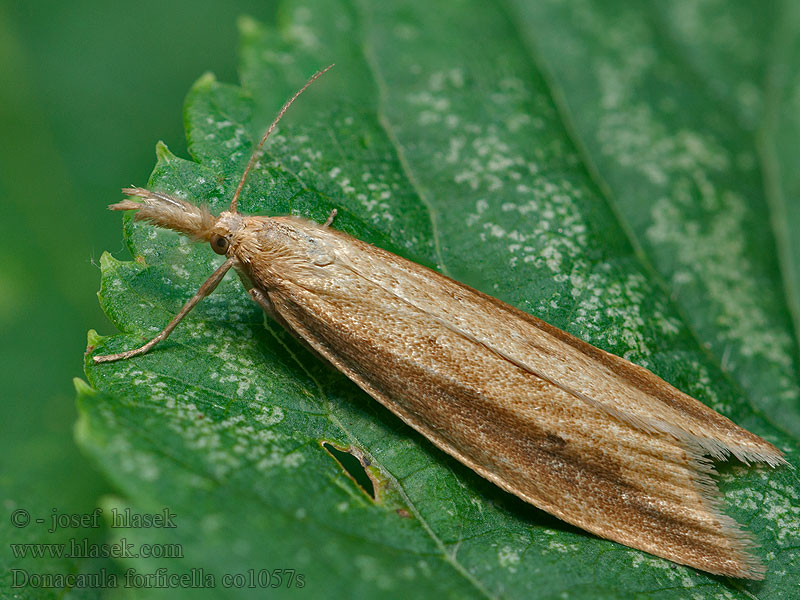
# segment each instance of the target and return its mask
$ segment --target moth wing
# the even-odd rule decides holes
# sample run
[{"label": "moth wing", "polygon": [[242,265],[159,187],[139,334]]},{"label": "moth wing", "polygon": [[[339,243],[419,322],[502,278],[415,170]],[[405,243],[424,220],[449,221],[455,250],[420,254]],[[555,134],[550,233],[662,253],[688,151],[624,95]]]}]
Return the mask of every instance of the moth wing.
[{"label": "moth wing", "polygon": [[504,489],[566,521],[598,535],[682,563],[714,573],[751,578],[763,577],[764,567],[747,551],[754,544],[732,519],[720,512],[718,494],[708,462],[695,450],[668,433],[643,430],[575,396],[472,337],[373,282],[340,261],[325,268],[325,276],[297,281],[286,279],[266,294],[286,327],[386,407],[444,451]]},{"label": "moth wing", "polygon": [[786,463],[782,453],[768,442],[737,425],[722,415],[672,386],[645,368],[597,348],[525,312],[440,274],[385,251],[370,247],[368,252],[350,249],[337,255],[343,265],[363,279],[380,283],[381,288],[462,335],[492,350],[518,366],[592,405],[647,432],[664,431],[700,452],[710,454],[715,458],[724,458],[730,453],[745,461],[763,461],[773,465]]}]

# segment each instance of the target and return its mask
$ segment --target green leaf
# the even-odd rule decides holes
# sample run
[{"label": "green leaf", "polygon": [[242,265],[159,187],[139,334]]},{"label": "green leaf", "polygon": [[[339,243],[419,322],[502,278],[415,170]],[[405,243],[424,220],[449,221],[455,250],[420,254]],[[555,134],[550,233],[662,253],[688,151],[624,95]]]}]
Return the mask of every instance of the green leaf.
[{"label": "green leaf", "polygon": [[[150,186],[208,203],[214,211],[227,205],[256,139],[285,99],[315,70],[335,61],[338,65],[293,105],[245,188],[240,206],[246,212],[302,215],[321,222],[335,206],[337,228],[425,264],[522,308],[600,347],[643,365],[784,450],[792,464],[798,464],[797,341],[791,319],[792,295],[778,258],[791,253],[792,235],[778,235],[766,213],[773,204],[754,125],[766,105],[723,100],[745,72],[726,51],[731,38],[690,45],[688,34],[714,15],[691,15],[675,26],[663,9],[596,4],[518,3],[502,9],[487,3],[355,3],[310,1],[287,4],[276,31],[242,19],[242,89],[203,76],[186,98],[187,137],[194,162],[175,157],[161,145]],[[309,354],[251,303],[238,281],[229,278],[188,316],[166,342],[145,357],[85,369],[94,390],[81,392],[78,440],[121,490],[106,507],[176,514],[176,529],[119,531],[132,543],[180,543],[184,559],[127,559],[123,564],[144,571],[201,569],[217,575],[295,568],[313,596],[470,597],[684,597],[688,594],[785,597],[799,574],[800,490],[795,470],[721,464],[719,482],[728,513],[752,530],[768,563],[767,580],[755,583],[711,576],[584,533],[501,491],[437,450],[338,373]],[[162,328],[221,260],[210,249],[127,218],[124,231],[134,262],[103,256],[100,304],[124,334],[96,340],[97,355],[133,347]],[[362,454],[377,496],[374,502],[323,445]],[[725,32],[732,37],[758,27],[745,12]],[[260,596],[259,588],[227,589],[218,585],[214,597]],[[724,79],[712,87],[699,75],[707,67]],[[756,74],[771,55],[750,60]],[[774,187],[794,181],[783,170]]]},{"label": "green leaf", "polygon": [[[727,6],[675,4],[670,10],[655,2],[647,8],[588,3],[557,7],[555,2],[516,4],[528,47],[548,68],[564,91],[564,109],[585,149],[584,160],[607,185],[607,197],[658,274],[700,342],[706,345],[723,371],[735,380],[777,426],[796,436],[800,434],[800,388],[798,384],[798,348],[790,313],[797,292],[791,290],[798,255],[788,245],[799,230],[779,212],[770,220],[770,182],[767,174],[776,168],[757,136],[758,116],[772,120],[774,107],[762,106],[773,89],[759,89],[772,53],[770,27],[784,17],[777,11],[729,11]],[[715,32],[710,38],[698,33],[704,22]],[[787,288],[781,278],[779,250],[783,253]]]}]

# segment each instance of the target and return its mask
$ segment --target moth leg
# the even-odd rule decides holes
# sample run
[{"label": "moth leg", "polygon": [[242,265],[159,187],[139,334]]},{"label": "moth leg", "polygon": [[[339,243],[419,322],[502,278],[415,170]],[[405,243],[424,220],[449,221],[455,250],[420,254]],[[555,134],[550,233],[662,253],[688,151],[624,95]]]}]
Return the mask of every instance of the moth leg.
[{"label": "moth leg", "polygon": [[330,362],[303,339],[276,310],[272,301],[269,297],[267,293],[258,288],[254,287],[248,290],[252,299],[261,306],[261,307],[268,316],[278,323],[306,348],[319,358],[326,362]]},{"label": "moth leg", "polygon": [[261,307],[268,316],[274,320],[285,326],[277,312],[275,311],[274,306],[268,295],[261,290],[253,286],[248,292],[254,301],[261,306]]},{"label": "moth leg", "polygon": [[336,208],[335,208],[333,209],[332,209],[328,217],[323,225],[323,227],[327,228],[331,225],[338,212]]},{"label": "moth leg", "polygon": [[189,299],[176,315],[160,333],[143,345],[138,348],[120,353],[93,357],[94,364],[126,359],[146,353],[157,344],[167,338],[179,323],[194,307],[201,300],[211,294],[223,278],[226,273],[235,263],[237,259],[229,258],[204,282],[193,297]]}]

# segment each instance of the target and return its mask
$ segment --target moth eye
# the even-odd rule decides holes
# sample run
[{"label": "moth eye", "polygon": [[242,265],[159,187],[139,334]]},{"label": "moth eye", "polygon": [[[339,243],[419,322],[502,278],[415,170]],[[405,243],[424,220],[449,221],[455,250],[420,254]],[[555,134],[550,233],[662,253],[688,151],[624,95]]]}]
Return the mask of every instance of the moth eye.
[{"label": "moth eye", "polygon": [[227,238],[218,234],[213,234],[210,240],[210,244],[214,252],[218,254],[226,254],[229,244]]}]

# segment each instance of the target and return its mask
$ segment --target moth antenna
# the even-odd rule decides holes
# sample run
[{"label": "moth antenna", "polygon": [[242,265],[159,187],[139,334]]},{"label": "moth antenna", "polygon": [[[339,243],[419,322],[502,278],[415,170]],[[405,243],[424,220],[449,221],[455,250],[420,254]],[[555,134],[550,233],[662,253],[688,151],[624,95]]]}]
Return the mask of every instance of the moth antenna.
[{"label": "moth antenna", "polygon": [[252,154],[245,169],[233,196],[228,212],[237,212],[237,201],[252,167],[255,163],[263,145],[285,113],[295,100],[315,81],[334,66],[334,63],[325,68],[316,72],[283,106],[274,120],[261,139],[259,144]]}]

